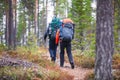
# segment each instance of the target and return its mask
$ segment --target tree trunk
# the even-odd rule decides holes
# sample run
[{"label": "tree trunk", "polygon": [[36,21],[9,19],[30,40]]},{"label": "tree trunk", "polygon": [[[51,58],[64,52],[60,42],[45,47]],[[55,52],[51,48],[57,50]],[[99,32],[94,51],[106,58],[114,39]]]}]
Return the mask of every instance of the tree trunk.
[{"label": "tree trunk", "polygon": [[31,32],[31,21],[29,16],[28,21],[28,36]]},{"label": "tree trunk", "polygon": [[40,33],[40,29],[39,22],[39,0],[38,1],[38,15],[37,22],[38,20],[37,24],[38,28],[37,35],[38,40],[37,38],[37,45],[40,46],[40,40],[39,42],[40,36],[39,38]]},{"label": "tree trunk", "polygon": [[38,0],[35,0],[35,31],[34,31],[36,35],[37,33],[38,23],[37,19],[38,21]]},{"label": "tree trunk", "polygon": [[95,80],[110,80],[114,79],[112,77],[112,57],[114,49],[113,42],[114,42],[113,35],[113,11],[112,0],[98,0],[97,3],[97,20],[96,35],[96,54],[95,69]]},{"label": "tree trunk", "polygon": [[13,26],[14,30],[13,32],[14,34],[13,33],[14,41],[13,39],[14,43],[14,50],[16,46],[16,0],[12,0],[13,4],[12,6],[13,8]]},{"label": "tree trunk", "polygon": [[8,36],[9,34],[8,39],[8,49],[14,49],[14,33],[13,20],[13,13],[12,4],[12,0],[8,0],[9,6],[9,15],[8,28],[8,34],[9,32]]}]

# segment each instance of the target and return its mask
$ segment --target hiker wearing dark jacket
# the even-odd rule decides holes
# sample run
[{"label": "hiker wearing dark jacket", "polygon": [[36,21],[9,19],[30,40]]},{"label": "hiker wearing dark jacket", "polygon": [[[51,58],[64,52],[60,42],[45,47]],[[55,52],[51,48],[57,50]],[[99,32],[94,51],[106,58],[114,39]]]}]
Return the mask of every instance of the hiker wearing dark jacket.
[{"label": "hiker wearing dark jacket", "polygon": [[[65,54],[65,51],[64,51],[66,47],[67,56],[68,56],[69,62],[70,62],[71,66],[72,69],[74,69],[74,61],[73,60],[72,52],[71,52],[71,42],[74,37],[74,27],[75,26],[72,21],[70,21],[70,20],[66,21],[67,19],[65,19],[63,20],[63,26],[60,28],[60,65],[62,67],[64,66],[64,54]],[[64,38],[68,36],[68,38]],[[71,36],[69,37],[69,36]],[[70,34],[70,35],[69,34]]]},{"label": "hiker wearing dark jacket", "polygon": [[[49,51],[51,59],[51,61],[55,62],[56,61],[56,57],[57,45],[55,42],[55,40],[56,39],[52,38],[52,33],[53,35],[52,31],[56,29],[51,29],[53,28],[50,26],[53,26],[52,23],[56,25],[56,23],[59,25],[55,26],[55,28],[57,27],[56,31],[58,28],[59,30],[59,28],[61,25],[61,23],[60,19],[55,17],[55,19],[54,17],[51,23],[50,23],[47,29],[47,30],[44,35],[44,40],[46,41],[47,36],[49,36]],[[55,21],[56,19],[58,21],[56,22]]]}]

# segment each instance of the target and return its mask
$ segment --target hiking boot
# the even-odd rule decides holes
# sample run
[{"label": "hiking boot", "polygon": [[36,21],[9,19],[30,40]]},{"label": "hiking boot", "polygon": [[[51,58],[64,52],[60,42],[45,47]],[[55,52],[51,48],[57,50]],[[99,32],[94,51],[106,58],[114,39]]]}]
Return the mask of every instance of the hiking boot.
[{"label": "hiking boot", "polygon": [[71,68],[74,69],[74,63],[71,63]]},{"label": "hiking boot", "polygon": [[60,67],[63,67],[63,65],[60,65]]},{"label": "hiking boot", "polygon": [[63,67],[64,64],[60,64],[60,67]]},{"label": "hiking boot", "polygon": [[54,58],[52,56],[51,61],[54,62],[55,62]]},{"label": "hiking boot", "polygon": [[64,67],[62,66],[60,65],[60,67]]}]

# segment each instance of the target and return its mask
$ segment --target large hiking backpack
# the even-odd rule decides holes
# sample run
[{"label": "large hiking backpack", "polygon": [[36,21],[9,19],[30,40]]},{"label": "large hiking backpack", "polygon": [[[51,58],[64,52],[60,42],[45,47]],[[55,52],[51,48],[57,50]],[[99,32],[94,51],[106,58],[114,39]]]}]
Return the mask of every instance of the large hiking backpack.
[{"label": "large hiking backpack", "polygon": [[71,41],[73,36],[73,24],[71,23],[65,23],[62,28],[61,35],[62,41]]},{"label": "large hiking backpack", "polygon": [[49,36],[51,40],[55,40],[56,36],[56,33],[57,31],[60,27],[60,19],[55,17],[52,21],[49,26],[49,32],[50,36]]}]

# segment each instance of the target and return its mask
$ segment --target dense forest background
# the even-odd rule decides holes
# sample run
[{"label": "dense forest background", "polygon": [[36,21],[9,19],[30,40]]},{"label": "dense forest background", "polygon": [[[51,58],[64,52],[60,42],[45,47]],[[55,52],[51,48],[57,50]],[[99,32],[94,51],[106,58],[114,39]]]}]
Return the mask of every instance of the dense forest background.
[{"label": "dense forest background", "polygon": [[[113,42],[109,42],[109,40],[108,39],[108,43],[114,43],[114,53],[119,54],[120,52],[120,4],[120,0],[107,0],[98,1],[96,0],[0,0],[0,53],[13,53],[12,56],[15,57],[16,53],[19,54],[19,57],[26,59],[28,58],[33,62],[39,63],[39,65],[44,67],[49,65],[45,65],[50,63],[41,63],[43,60],[40,59],[44,57],[38,57],[39,54],[33,54],[31,53],[36,53],[38,51],[42,51],[41,47],[46,47],[46,43],[43,38],[43,36],[45,32],[48,25],[54,16],[58,16],[61,20],[67,17],[72,19],[76,26],[75,27],[75,37],[73,41],[72,42],[72,50],[75,55],[73,55],[77,66],[81,66],[85,67],[87,66],[91,68],[92,67],[93,69],[94,64],[98,64],[96,63],[98,62],[95,63],[95,58],[97,50],[96,51],[96,46],[98,47],[100,46],[95,44],[97,43],[96,36],[100,37],[97,33],[101,27],[97,24],[101,21],[96,21],[99,16],[99,19],[100,19],[104,18],[103,21],[103,26],[105,26],[104,22],[108,22],[107,21],[104,17],[108,15],[104,15],[98,16],[96,15],[100,10],[102,11],[100,7],[106,12],[106,10],[109,5],[106,5],[107,3],[111,5],[113,7],[113,11],[111,8],[109,12],[113,13],[112,16],[114,17],[113,24],[111,23],[113,27],[113,34],[112,34],[114,38]],[[116,55],[118,56],[113,57],[113,64],[117,64],[117,68],[119,67],[120,60],[120,55]],[[111,54],[110,56],[106,55],[108,53],[107,52],[103,52],[102,56],[107,59],[103,59],[103,62],[109,60],[107,61],[111,60]],[[105,33],[104,31],[111,29],[108,27],[104,29],[103,28],[103,33]],[[64,80],[63,78],[58,79],[58,78],[54,79],[54,78],[50,80]],[[102,47],[102,48],[106,48],[104,41]],[[22,57],[20,54],[22,50],[24,54],[24,56],[22,53]],[[96,66],[96,72],[98,67],[99,66]],[[101,71],[100,75],[101,74],[105,75]],[[8,52],[10,51],[17,51],[15,52]],[[102,62],[102,58],[100,58],[101,63]],[[72,77],[71,79],[67,79],[69,80],[73,80]],[[108,37],[103,35],[102,37]],[[47,80],[48,76],[47,78],[42,80]],[[104,4],[101,6],[103,1]],[[97,2],[99,6],[97,7]],[[102,55],[97,55],[98,57]],[[41,78],[41,74],[39,73],[39,74]],[[53,78],[53,75],[51,75],[48,77],[52,76]],[[116,78],[116,80],[119,79],[120,78]],[[108,49],[110,48],[107,48],[108,52],[109,50]],[[116,58],[119,59],[119,60],[116,60]],[[95,79],[98,80],[102,80],[100,79]],[[96,30],[96,26],[98,27]],[[56,74],[55,72],[52,74]],[[111,75],[107,75],[110,76],[111,78]],[[105,3],[106,6],[104,6]],[[109,21],[108,24],[110,24]],[[112,53],[113,52],[109,53],[112,54]],[[108,68],[111,69],[111,67]],[[108,17],[106,18],[109,19]],[[85,55],[84,57],[82,56]],[[67,76],[69,75],[64,75]]]},{"label": "dense forest background", "polygon": [[[91,1],[83,0],[75,0],[77,1],[63,0],[60,1],[56,0],[29,0],[31,1],[23,0],[1,0],[0,3],[0,27],[0,43],[2,46],[6,46],[9,49],[16,49],[18,45],[19,46],[26,46],[28,47],[29,45],[33,46],[41,46],[44,44],[43,37],[45,31],[48,24],[51,20],[53,16],[57,15],[61,20],[66,17],[68,17],[72,19],[76,25],[75,36],[75,38],[73,42],[74,47],[83,51],[86,50],[95,50],[95,35],[96,17],[95,13],[96,11],[96,1],[89,0]],[[114,27],[115,46],[115,50],[118,51],[119,51],[120,39],[119,20],[119,0],[118,0],[113,3],[115,12],[114,15],[115,16]]]},{"label": "dense forest background", "polygon": [[[41,46],[44,44],[43,37],[44,34],[47,26],[50,21],[55,15],[59,17],[61,20],[66,17],[72,18],[74,22],[76,25],[76,30],[75,39],[73,43],[74,44],[74,48],[77,48],[83,50],[94,49],[95,39],[95,15],[92,14],[95,14],[95,7],[94,8],[92,7],[93,1],[81,0],[79,4],[78,1],[80,0],[76,1],[62,0],[61,1],[55,0],[57,1],[51,0],[29,0],[31,1],[25,0],[1,0],[0,3],[1,4],[0,7],[1,7],[0,12],[1,12],[0,19],[0,25],[1,23],[0,32],[0,43],[5,46],[9,49],[16,49],[18,45],[19,46],[28,46],[26,47],[33,46]],[[95,5],[95,1],[94,4]],[[82,6],[79,6],[80,5]]]}]

